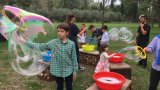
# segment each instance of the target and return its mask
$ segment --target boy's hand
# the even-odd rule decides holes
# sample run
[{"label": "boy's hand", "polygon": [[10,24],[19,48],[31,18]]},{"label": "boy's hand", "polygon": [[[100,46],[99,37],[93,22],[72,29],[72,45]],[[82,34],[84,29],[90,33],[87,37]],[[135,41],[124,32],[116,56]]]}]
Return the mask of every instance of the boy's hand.
[{"label": "boy's hand", "polygon": [[144,50],[146,53],[148,51],[148,47],[145,47]]},{"label": "boy's hand", "polygon": [[73,80],[75,80],[77,76],[76,73],[73,73]]}]

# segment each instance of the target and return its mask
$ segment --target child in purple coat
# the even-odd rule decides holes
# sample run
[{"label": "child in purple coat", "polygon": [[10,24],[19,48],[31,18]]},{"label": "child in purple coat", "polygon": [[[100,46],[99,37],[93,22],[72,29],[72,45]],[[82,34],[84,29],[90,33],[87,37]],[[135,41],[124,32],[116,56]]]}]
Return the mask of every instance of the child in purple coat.
[{"label": "child in purple coat", "polygon": [[157,90],[157,87],[160,80],[160,34],[158,35],[156,35],[148,46],[149,47],[144,48],[145,51],[149,53],[154,53],[154,58],[152,64],[150,76],[150,81],[149,90]]}]

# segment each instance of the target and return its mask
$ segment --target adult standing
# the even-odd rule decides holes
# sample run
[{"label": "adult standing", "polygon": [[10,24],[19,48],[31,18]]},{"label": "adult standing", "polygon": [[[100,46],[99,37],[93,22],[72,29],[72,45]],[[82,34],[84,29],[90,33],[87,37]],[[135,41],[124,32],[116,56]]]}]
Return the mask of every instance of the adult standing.
[{"label": "adult standing", "polygon": [[78,70],[85,70],[83,69],[85,68],[80,66],[79,54],[79,50],[77,38],[80,31],[76,24],[74,24],[75,20],[76,19],[74,14],[70,13],[69,13],[67,17],[66,23],[67,21],[68,24],[70,29],[69,33],[68,38],[75,43],[76,51],[77,56]]},{"label": "adult standing", "polygon": [[[145,15],[141,15],[139,18],[140,21],[136,36],[136,40],[135,41],[137,45],[143,48],[145,48],[149,42],[150,29],[152,28],[150,26],[147,22],[147,17]],[[147,56],[146,58],[139,61],[138,64],[138,65],[142,65],[144,69],[147,67]]]}]

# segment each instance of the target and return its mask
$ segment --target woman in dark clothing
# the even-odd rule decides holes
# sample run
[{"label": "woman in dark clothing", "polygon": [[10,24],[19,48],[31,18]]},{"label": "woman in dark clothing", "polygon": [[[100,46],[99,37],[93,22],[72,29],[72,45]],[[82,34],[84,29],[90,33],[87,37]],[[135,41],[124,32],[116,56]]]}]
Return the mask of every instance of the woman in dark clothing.
[{"label": "woman in dark clothing", "polygon": [[78,66],[79,71],[80,70],[84,70],[84,67],[80,67],[79,56],[79,49],[78,44],[77,37],[80,31],[78,27],[74,24],[75,19],[75,15],[71,13],[69,13],[67,17],[66,23],[67,22],[70,28],[69,34],[68,38],[75,43],[76,49],[77,58]]}]

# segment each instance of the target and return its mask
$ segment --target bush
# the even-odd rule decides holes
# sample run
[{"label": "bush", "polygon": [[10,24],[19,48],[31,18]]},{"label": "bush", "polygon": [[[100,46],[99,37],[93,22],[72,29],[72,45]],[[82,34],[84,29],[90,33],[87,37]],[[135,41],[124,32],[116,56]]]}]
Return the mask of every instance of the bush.
[{"label": "bush", "polygon": [[81,14],[82,12],[82,20],[81,18],[82,22],[91,22],[91,15],[90,11],[86,10],[82,10]]},{"label": "bush", "polygon": [[[111,12],[105,12],[104,18],[104,22],[111,22],[110,13]],[[102,19],[102,18],[101,17],[101,19]]]},{"label": "bush", "polygon": [[96,22],[100,21],[101,15],[99,11],[98,10],[95,10],[91,11],[91,16],[92,20],[90,21]]},{"label": "bush", "polygon": [[47,8],[45,7],[41,8],[40,8],[36,10],[37,14],[38,12],[39,14],[49,18],[49,12]]},{"label": "bush", "polygon": [[77,9],[72,9],[71,12],[72,13],[76,16],[77,21],[81,21],[82,17],[82,15],[81,10]]},{"label": "bush", "polygon": [[59,21],[63,21],[63,15],[64,17],[63,13],[64,15],[63,11],[60,10],[62,9],[52,8],[50,15],[51,18],[56,20]]},{"label": "bush", "polygon": [[[96,10],[84,10],[74,9],[70,10],[65,8],[60,8],[58,9],[54,7],[50,10],[48,10],[48,9],[44,7],[45,8],[39,9],[39,8],[37,9],[33,7],[28,8],[29,12],[31,9],[31,11],[47,17],[48,18],[53,19],[51,20],[61,21],[61,22],[65,21],[68,13],[70,12],[74,14],[76,16],[77,22],[100,22],[102,19],[102,13],[100,11]],[[120,12],[109,11],[105,11],[104,20],[104,22],[119,22],[123,20],[123,17],[122,17]]]},{"label": "bush", "polygon": [[118,22],[122,21],[123,17],[122,17],[120,12],[107,11],[109,12],[105,12],[105,14],[104,21],[107,22]]},{"label": "bush", "polygon": [[71,10],[64,8],[59,9],[61,10],[63,15],[62,16],[61,20],[64,21],[66,20],[67,15],[70,11]]}]

